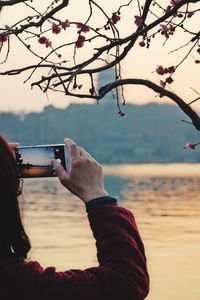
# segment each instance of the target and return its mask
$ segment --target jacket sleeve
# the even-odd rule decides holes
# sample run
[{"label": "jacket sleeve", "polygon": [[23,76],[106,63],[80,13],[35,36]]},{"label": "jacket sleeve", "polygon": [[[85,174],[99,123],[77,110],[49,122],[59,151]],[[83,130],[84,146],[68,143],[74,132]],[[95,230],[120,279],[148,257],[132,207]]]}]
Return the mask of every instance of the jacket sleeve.
[{"label": "jacket sleeve", "polygon": [[147,270],[143,243],[142,242],[132,213],[124,208],[112,205],[108,205],[104,207],[97,207],[90,210],[88,215],[91,228],[95,239],[96,239],[97,255],[99,263],[98,267],[89,268],[85,270],[71,270],[63,272],[56,272],[55,268],[51,267],[44,269],[38,265],[35,271],[34,286],[32,290],[35,300],[49,299],[67,300],[65,299],[80,300],[88,299],[95,300],[123,300],[142,300],[147,296],[149,288],[149,278]]}]

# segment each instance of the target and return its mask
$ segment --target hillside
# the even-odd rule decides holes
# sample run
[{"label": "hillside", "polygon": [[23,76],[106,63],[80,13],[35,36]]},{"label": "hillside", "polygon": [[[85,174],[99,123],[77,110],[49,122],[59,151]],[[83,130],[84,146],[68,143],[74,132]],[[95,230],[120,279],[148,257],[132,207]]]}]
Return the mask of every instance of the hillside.
[{"label": "hillside", "polygon": [[89,105],[79,104],[71,104],[67,109],[58,109],[51,106],[47,106],[42,113],[29,113],[22,119],[18,116],[11,113],[0,113],[0,132],[7,136],[10,141],[18,141],[23,145],[27,145],[57,143],[62,143],[65,136],[73,139],[84,147],[96,157],[101,163],[162,162],[200,162],[200,146],[196,151],[184,150],[183,147],[188,140],[196,142],[200,142],[200,133],[192,126],[180,121],[187,118],[175,105],[165,105],[151,104],[140,106],[128,104],[124,106],[125,116],[120,118],[117,114],[117,108],[111,101],[103,102],[98,105],[94,104]]}]

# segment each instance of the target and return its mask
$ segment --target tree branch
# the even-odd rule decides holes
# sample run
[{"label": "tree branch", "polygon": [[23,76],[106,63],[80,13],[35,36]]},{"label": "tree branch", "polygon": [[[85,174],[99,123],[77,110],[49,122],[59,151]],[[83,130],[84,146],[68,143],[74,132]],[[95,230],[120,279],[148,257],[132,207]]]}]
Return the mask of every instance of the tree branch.
[{"label": "tree branch", "polygon": [[1,7],[6,6],[10,6],[15,5],[19,3],[31,1],[29,0],[6,0],[8,1],[4,0],[6,1],[0,1],[0,6],[3,6]]},{"label": "tree branch", "polygon": [[[71,70],[79,70],[78,72],[79,74],[92,73],[98,73],[106,70],[113,67],[114,66],[126,57],[126,56],[130,50],[134,45],[138,37],[147,32],[151,29],[163,22],[170,17],[174,15],[180,7],[189,2],[193,3],[200,2],[200,0],[182,0],[173,7],[175,8],[172,9],[163,16],[143,28],[139,27],[138,28],[134,33],[127,37],[111,43],[98,49],[98,52],[94,54],[91,58],[84,62],[72,67]],[[101,67],[91,69],[87,69],[83,70],[82,69],[89,65],[93,62],[101,55],[105,52],[110,51],[110,50],[118,45],[121,45],[126,43],[129,42],[129,44],[125,47],[123,52],[114,60],[110,63]],[[151,0],[147,0],[146,3],[146,10],[144,7],[144,21],[146,18],[148,9],[152,1]],[[68,80],[64,81],[63,82],[67,82]]]},{"label": "tree branch", "polygon": [[[63,0],[61,4],[52,9],[42,17],[41,17],[40,21],[36,22],[30,22],[24,25],[21,25],[20,28],[14,29],[10,28],[5,32],[2,34],[13,34],[17,35],[23,32],[27,29],[32,27],[36,27],[37,28],[42,26],[43,24],[47,19],[52,17],[52,16],[63,8],[67,6],[68,6],[69,0]],[[21,1],[19,2],[23,2],[25,1]]]},{"label": "tree branch", "polygon": [[197,113],[181,98],[174,93],[170,91],[165,89],[158,85],[148,80],[140,79],[125,79],[117,81],[111,83],[104,86],[99,89],[99,99],[103,98],[106,94],[114,88],[115,88],[122,85],[131,85],[129,84],[136,85],[143,85],[149,88],[162,95],[162,96],[166,96],[175,102],[181,109],[192,121],[193,124],[197,130],[200,130],[200,119]]}]

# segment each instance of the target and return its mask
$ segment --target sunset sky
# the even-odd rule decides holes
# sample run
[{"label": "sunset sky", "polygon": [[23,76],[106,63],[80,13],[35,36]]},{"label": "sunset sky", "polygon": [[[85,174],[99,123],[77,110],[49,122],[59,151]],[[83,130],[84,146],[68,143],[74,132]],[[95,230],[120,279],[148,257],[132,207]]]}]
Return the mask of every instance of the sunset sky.
[{"label": "sunset sky", "polygon": [[19,152],[20,153],[23,160],[23,164],[25,164],[29,163],[35,165],[43,165],[41,166],[48,165],[46,166],[51,165],[51,159],[54,159],[55,155],[54,154],[54,148],[50,147],[46,148],[30,148],[20,149]]},{"label": "sunset sky", "polygon": [[[139,47],[138,45],[132,50],[122,64],[122,70],[123,78],[142,78],[151,80],[158,83],[161,77],[154,72],[157,65],[171,66],[180,62],[190,48],[184,48],[169,55],[170,51],[186,43],[191,38],[184,34],[182,30],[177,30],[177,33],[167,42],[165,47],[163,47],[164,38],[160,35],[154,39],[149,49]],[[30,73],[28,72],[21,75],[13,76],[0,77],[1,94],[0,111],[13,111],[17,112],[40,111],[47,105],[52,104],[57,107],[65,107],[72,102],[90,103],[88,100],[71,99],[63,94],[49,92],[48,97],[44,94],[36,87],[32,91],[30,87],[31,82],[30,80],[25,84],[22,82],[27,78]],[[190,102],[198,96],[190,87],[200,92],[199,85],[200,65],[194,63],[194,57],[199,59],[196,50],[189,55],[187,62],[186,60],[173,77],[175,81],[168,88],[176,93],[183,98],[186,102]],[[13,37],[11,37],[11,49],[9,59],[7,63],[1,66],[1,71],[32,64],[39,61],[31,54]],[[127,102],[141,104],[149,102],[165,102],[166,100],[155,97],[155,93],[144,87],[129,86],[125,88],[125,93]],[[68,19],[74,21],[85,22],[88,15],[88,1],[84,0],[73,0],[67,8],[58,16],[62,19]],[[133,27],[136,28],[134,21],[134,15],[138,15],[137,5],[134,4],[128,8],[122,9],[121,16],[121,20],[117,25],[122,37],[130,33]],[[0,16],[0,28],[22,18],[30,13],[24,5],[20,4],[14,7],[4,8]],[[112,15],[120,5],[129,2],[124,0],[106,1],[108,0],[98,0],[96,2],[104,7],[108,15]],[[105,24],[105,21],[100,13],[96,13],[91,21],[91,25],[97,27]],[[199,15],[196,15],[192,18],[187,20],[186,27],[191,23],[190,29],[198,32]],[[77,51],[81,58],[87,58],[91,52],[87,45]],[[52,42],[56,45],[64,38],[61,34],[56,36],[52,36]],[[37,40],[35,40],[35,49],[44,50],[44,54],[47,54],[48,49],[44,48],[37,44]],[[65,53],[67,60],[74,51],[68,48]],[[37,72],[32,81],[40,79],[41,73]],[[163,0],[158,2],[165,5],[170,1]],[[70,38],[73,40],[74,33],[72,29]],[[0,56],[2,61],[3,57],[3,50]],[[36,4],[41,1],[35,1]],[[46,4],[51,1],[45,1]],[[198,108],[198,103],[195,107]]]}]

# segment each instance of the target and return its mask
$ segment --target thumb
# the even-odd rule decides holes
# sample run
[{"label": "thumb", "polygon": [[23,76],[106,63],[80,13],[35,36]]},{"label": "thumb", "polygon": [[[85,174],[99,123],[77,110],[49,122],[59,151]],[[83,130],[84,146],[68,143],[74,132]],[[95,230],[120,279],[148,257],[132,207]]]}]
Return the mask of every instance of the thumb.
[{"label": "thumb", "polygon": [[51,162],[56,174],[61,182],[61,183],[65,185],[68,182],[69,178],[69,177],[66,171],[58,160],[53,159]]}]

